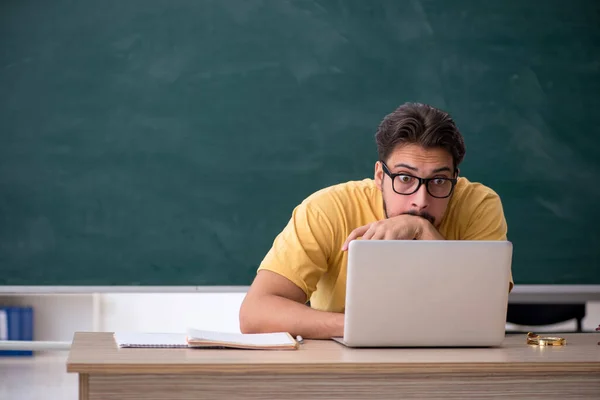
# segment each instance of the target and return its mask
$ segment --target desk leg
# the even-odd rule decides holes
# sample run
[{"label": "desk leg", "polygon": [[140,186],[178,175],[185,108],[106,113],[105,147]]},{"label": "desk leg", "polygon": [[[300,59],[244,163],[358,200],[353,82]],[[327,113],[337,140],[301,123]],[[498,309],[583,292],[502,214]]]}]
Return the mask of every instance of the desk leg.
[{"label": "desk leg", "polygon": [[89,400],[89,375],[87,374],[79,374],[79,400]]}]

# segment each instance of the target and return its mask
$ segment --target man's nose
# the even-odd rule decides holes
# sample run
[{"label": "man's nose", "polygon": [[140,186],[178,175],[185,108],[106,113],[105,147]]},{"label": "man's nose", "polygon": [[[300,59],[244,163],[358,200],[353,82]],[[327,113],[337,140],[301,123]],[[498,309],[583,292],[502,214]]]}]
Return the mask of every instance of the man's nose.
[{"label": "man's nose", "polygon": [[412,195],[411,202],[411,207],[419,211],[423,210],[427,208],[430,200],[430,196],[428,192],[425,183],[419,187],[419,189]]}]

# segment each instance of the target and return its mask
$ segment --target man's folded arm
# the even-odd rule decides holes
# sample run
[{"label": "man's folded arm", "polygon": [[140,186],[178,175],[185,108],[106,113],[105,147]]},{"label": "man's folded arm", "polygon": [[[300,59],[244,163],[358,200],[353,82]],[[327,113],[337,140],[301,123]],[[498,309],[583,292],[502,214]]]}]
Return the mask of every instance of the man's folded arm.
[{"label": "man's folded arm", "polygon": [[293,335],[300,335],[305,338],[326,339],[336,336],[343,336],[344,314],[326,312],[312,309],[306,305],[306,295],[304,291],[286,278],[274,272],[267,270],[259,271],[244,300],[240,309],[240,326],[242,333],[288,332]]},{"label": "man's folded arm", "polygon": [[[317,339],[343,335],[344,314],[321,311],[313,309],[306,304],[324,273],[328,271],[328,260],[334,248],[336,231],[325,213],[311,201],[306,201],[294,209],[291,218],[286,227],[275,239],[272,247],[263,260],[256,276],[240,308],[240,327],[243,333],[288,332],[294,335]],[[339,251],[336,245],[335,251]]]}]

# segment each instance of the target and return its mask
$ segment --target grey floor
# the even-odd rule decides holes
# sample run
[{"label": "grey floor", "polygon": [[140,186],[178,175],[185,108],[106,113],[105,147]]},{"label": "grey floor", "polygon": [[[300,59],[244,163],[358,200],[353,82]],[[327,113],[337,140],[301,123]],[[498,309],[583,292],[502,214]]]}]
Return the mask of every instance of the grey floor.
[{"label": "grey floor", "polygon": [[58,352],[38,353],[31,357],[0,357],[0,399],[31,400],[53,399],[76,400],[78,396],[78,385],[77,374],[67,374],[66,369],[67,351]]}]

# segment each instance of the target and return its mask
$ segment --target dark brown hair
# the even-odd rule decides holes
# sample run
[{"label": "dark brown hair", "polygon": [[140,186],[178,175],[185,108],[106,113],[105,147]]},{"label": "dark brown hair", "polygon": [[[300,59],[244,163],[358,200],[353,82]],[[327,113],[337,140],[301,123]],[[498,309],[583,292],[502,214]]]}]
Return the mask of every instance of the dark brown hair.
[{"label": "dark brown hair", "polygon": [[449,114],[426,104],[416,103],[405,103],[386,116],[380,124],[375,134],[379,159],[385,162],[396,146],[404,144],[417,144],[425,148],[443,148],[452,155],[455,171],[465,156],[465,147],[463,138]]}]

